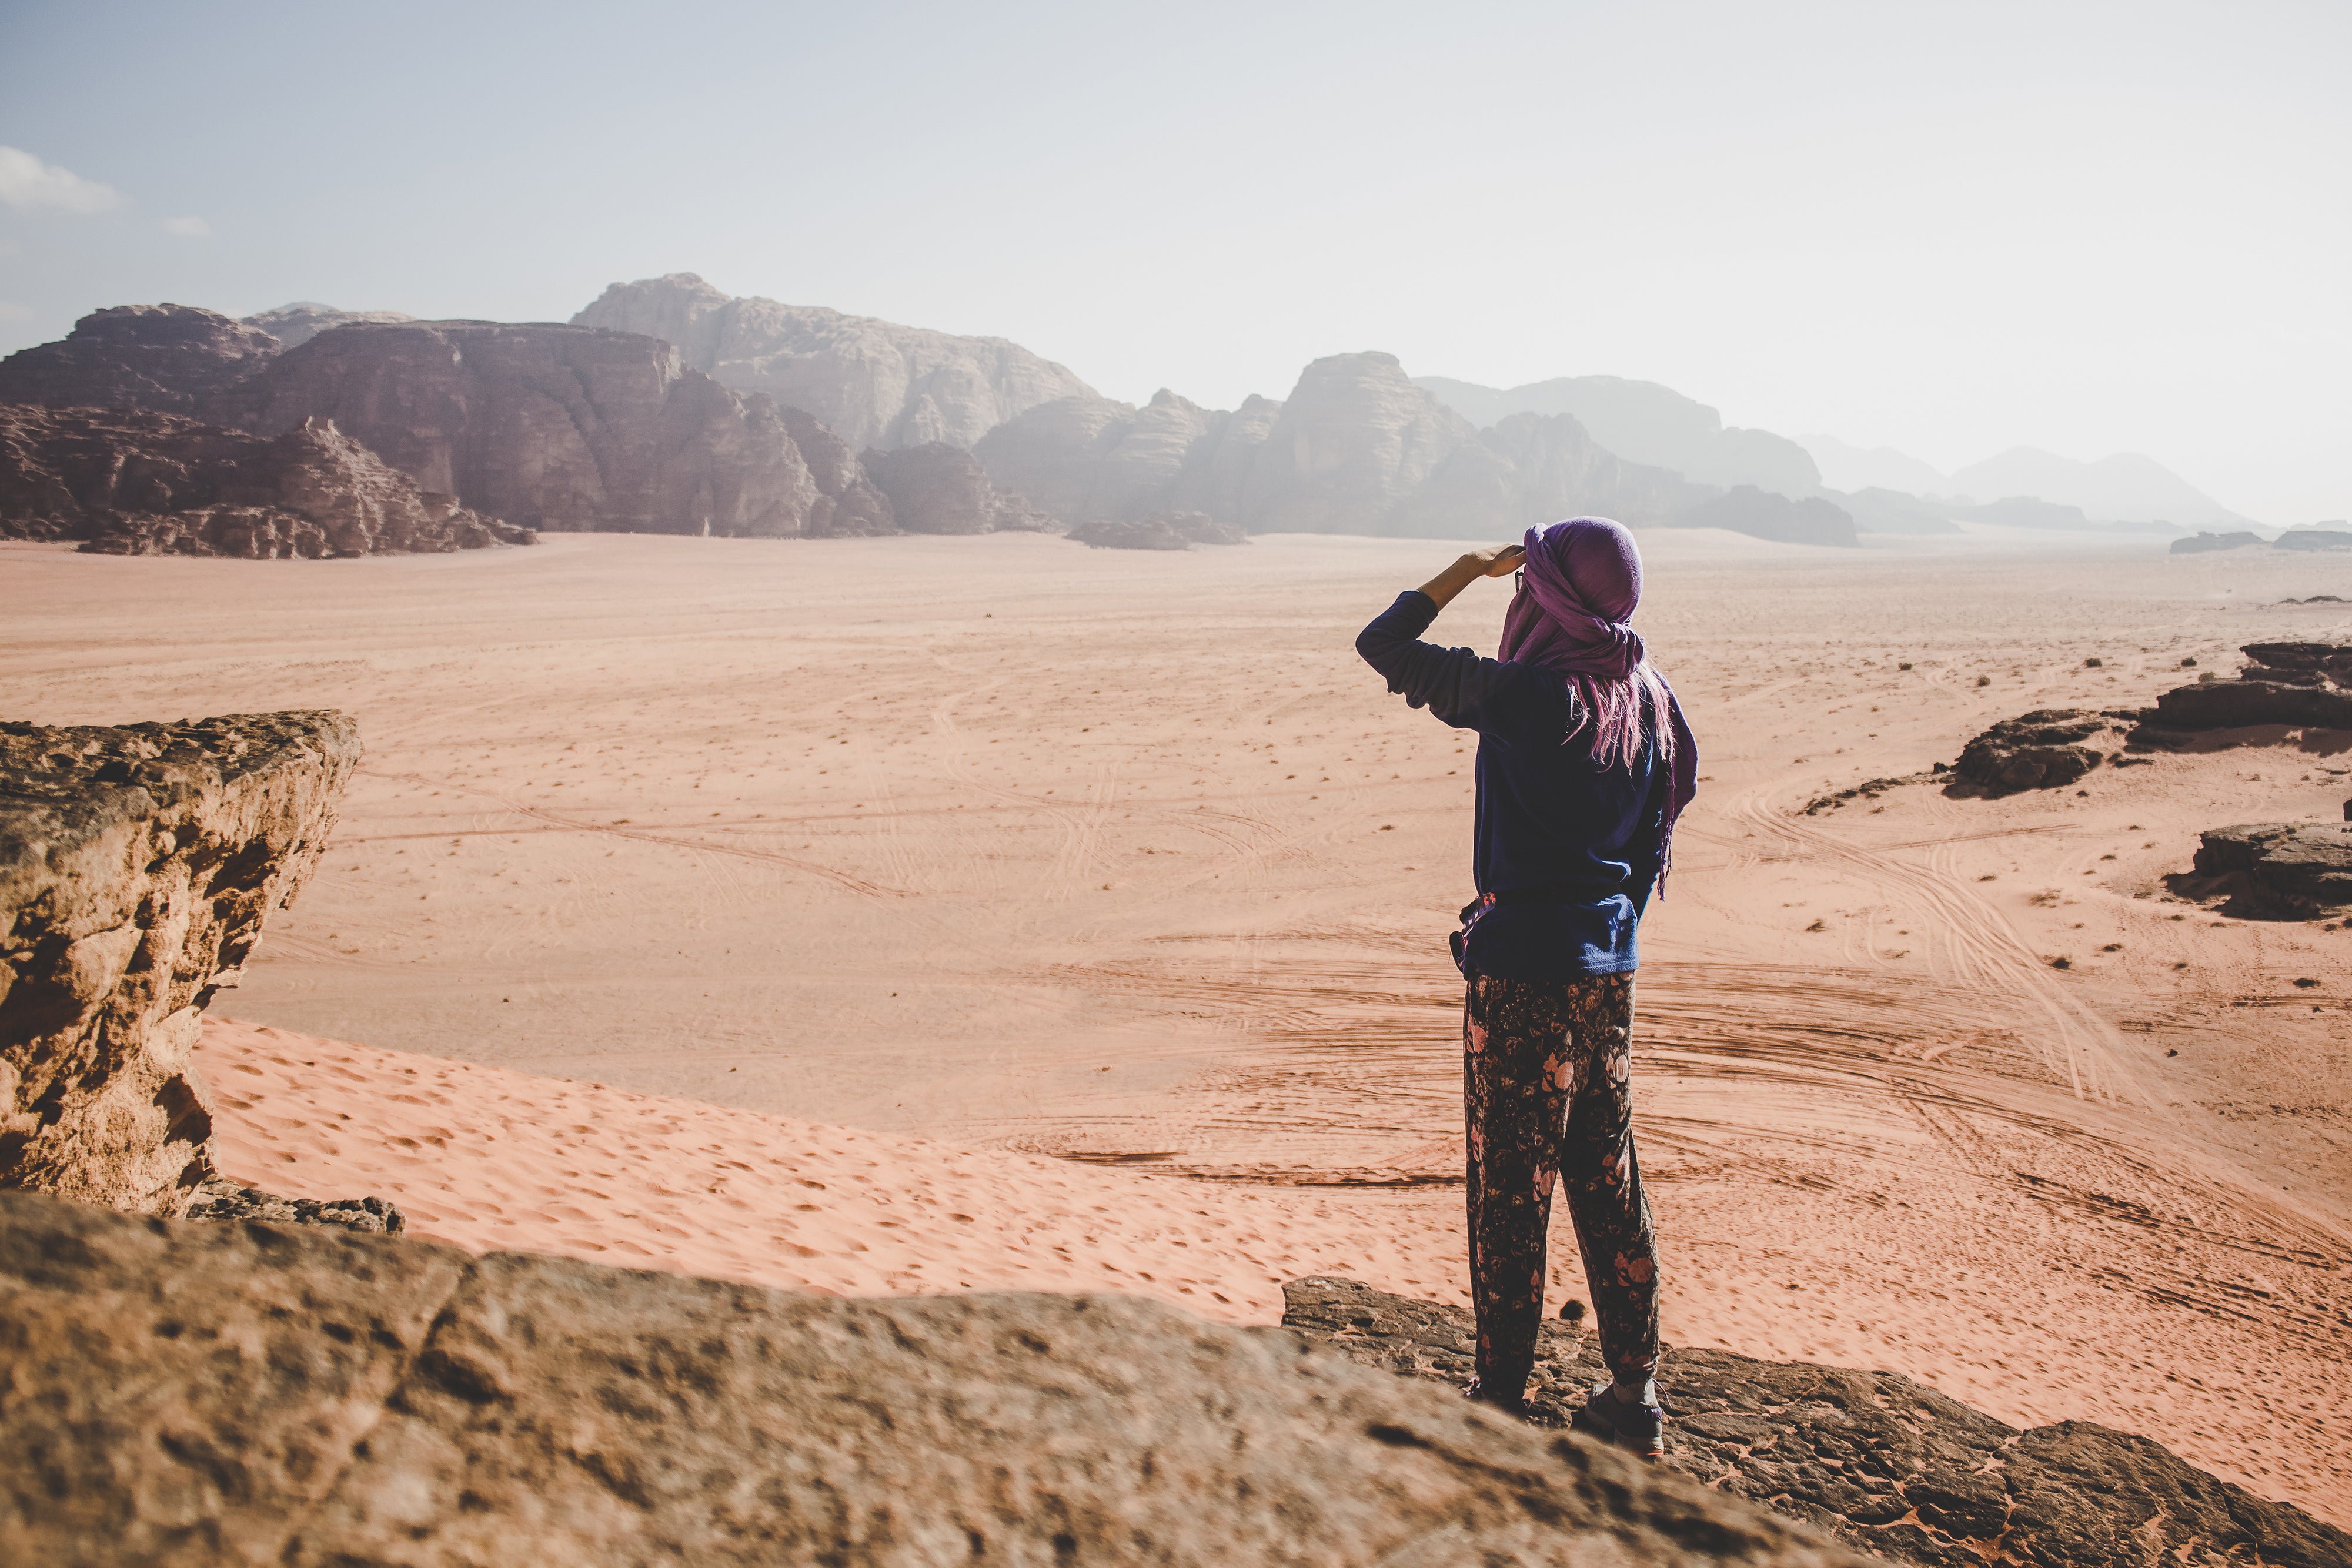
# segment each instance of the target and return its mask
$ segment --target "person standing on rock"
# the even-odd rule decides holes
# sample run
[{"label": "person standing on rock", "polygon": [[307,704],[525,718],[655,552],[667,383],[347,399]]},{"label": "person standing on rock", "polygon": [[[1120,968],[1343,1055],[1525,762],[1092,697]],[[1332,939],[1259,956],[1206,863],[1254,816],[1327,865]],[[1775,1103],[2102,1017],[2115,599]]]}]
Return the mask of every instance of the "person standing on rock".
[{"label": "person standing on rock", "polygon": [[[1528,531],[1523,543],[1466,553],[1420,589],[1405,592],[1359,635],[1357,650],[1395,692],[1451,727],[1478,731],[1473,871],[1477,893],[1452,942],[1466,984],[1464,1033],[1470,1270],[1478,1331],[1473,1398],[1521,1413],[1544,1304],[1551,1190],[1564,1180],[1611,1380],[1594,1389],[1572,1425],[1653,1459],[1663,1456],[1664,1415],[1657,1396],[1659,1284],[1652,1219],[1641,1183],[1631,1128],[1630,1049],[1638,921],[1669,866],[1672,830],[1696,786],[1696,746],[1671,687],[1648,662],[1643,639],[1625,623],[1641,598],[1642,567],[1634,538],[1615,521],[1583,517]],[[1419,640],[1443,608],[1475,581],[1519,572],[1496,658]]]}]

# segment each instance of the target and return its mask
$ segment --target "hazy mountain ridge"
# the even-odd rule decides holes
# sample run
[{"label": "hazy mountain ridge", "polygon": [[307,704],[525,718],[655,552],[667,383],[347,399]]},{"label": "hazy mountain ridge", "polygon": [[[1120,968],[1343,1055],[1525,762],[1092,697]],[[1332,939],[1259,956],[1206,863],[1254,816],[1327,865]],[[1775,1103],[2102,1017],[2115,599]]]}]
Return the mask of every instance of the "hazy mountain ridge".
[{"label": "hazy mountain ridge", "polygon": [[1416,377],[1413,382],[1481,428],[1489,428],[1516,413],[1570,414],[1605,449],[1632,462],[1672,470],[1696,483],[1727,487],[1748,485],[1791,497],[1813,494],[1823,483],[1813,458],[1799,443],[1763,430],[1725,426],[1718,411],[1660,383],[1601,375],[1555,378],[1510,389],[1496,389],[1443,377]]},{"label": "hazy mountain ridge", "polygon": [[1920,460],[1886,446],[1864,450],[1826,435],[1809,434],[1800,438],[1818,461],[1827,486],[1853,492],[1878,487],[1966,507],[2022,497],[2077,508],[2090,522],[2168,523],[2187,528],[2248,524],[2251,520],[2229,509],[2152,458],[2126,452],[2090,461],[2068,458],[2036,448],[2018,446],[1947,475]]},{"label": "hazy mountain ridge", "polygon": [[992,428],[1037,404],[1073,395],[1095,394],[1071,371],[1003,339],[964,337],[811,307],[791,306],[760,297],[732,298],[691,272],[612,285],[572,319],[572,325],[644,334],[674,344],[688,365],[740,392],[768,393],[781,404],[807,410],[855,446],[890,449],[937,441],[970,448]]}]

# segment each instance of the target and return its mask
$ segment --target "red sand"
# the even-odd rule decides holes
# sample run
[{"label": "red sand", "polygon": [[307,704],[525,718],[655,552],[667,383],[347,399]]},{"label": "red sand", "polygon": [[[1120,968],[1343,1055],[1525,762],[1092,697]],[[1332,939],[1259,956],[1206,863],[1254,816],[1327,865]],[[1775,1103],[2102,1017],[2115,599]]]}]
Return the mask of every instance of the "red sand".
[{"label": "red sand", "polygon": [[[371,753],[316,880],[273,926],[229,1010],[298,1036],[216,1027],[205,1048],[234,1174],[301,1196],[391,1196],[442,1237],[856,1291],[1125,1285],[1218,1313],[1270,1322],[1284,1274],[1343,1270],[1395,1290],[1459,1299],[1457,986],[1442,943],[1467,886],[1466,742],[1386,695],[1349,647],[1360,624],[1457,547],[1397,540],[1262,538],[1243,549],[1142,557],[1032,537],[787,543],[559,535],[534,551],[310,564],[121,559],[0,547],[14,598],[0,636],[0,711],[38,722],[94,722],[326,705],[358,715]],[[1948,759],[1984,723],[2041,706],[2133,706],[2258,638],[2352,636],[2346,609],[2280,601],[2352,590],[2344,562],[1977,539],[1837,552],[1669,531],[1644,535],[1652,595],[1639,620],[1690,708],[1706,756],[1672,890],[1647,922],[1636,1033],[1637,1115],[1661,1230],[1671,1341],[1906,1372],[2015,1423],[2082,1416],[2151,1436],[2221,1474],[2352,1525],[2352,936],[2324,923],[2235,921],[2167,897],[2204,826],[2336,815],[2352,779],[2324,737],[2101,768],[2074,790],[1970,801],[1920,785],[1808,818],[1823,790]],[[1502,595],[1474,589],[1434,634],[1491,646]],[[1582,1294],[1564,1225],[1555,1236],[1554,1299]]]}]

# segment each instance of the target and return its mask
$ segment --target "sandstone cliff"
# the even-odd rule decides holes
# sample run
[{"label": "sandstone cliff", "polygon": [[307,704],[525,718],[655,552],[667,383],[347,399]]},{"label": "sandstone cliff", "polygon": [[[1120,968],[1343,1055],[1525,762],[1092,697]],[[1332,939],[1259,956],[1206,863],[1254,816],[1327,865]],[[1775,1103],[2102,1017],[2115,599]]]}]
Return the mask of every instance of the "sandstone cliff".
[{"label": "sandstone cliff", "polygon": [[360,751],[356,725],[340,713],[246,715],[173,724],[56,728],[0,722],[0,923],[7,960],[0,971],[0,1187],[35,1189],[145,1215],[183,1212],[206,1172],[202,1148],[211,1127],[204,1090],[187,1066],[203,1010],[216,989],[235,985],[269,911],[290,901],[313,868]]},{"label": "sandstone cliff", "polygon": [[322,332],[350,323],[395,324],[415,321],[417,318],[395,311],[349,311],[311,301],[299,301],[240,319],[245,324],[270,334],[287,350],[298,347]]},{"label": "sandstone cliff", "polygon": [[759,298],[731,298],[692,273],[614,285],[572,319],[573,325],[651,336],[677,346],[687,364],[740,392],[769,393],[782,405],[805,409],[855,446],[891,449],[937,441],[969,448],[991,428],[1037,404],[1092,391],[1067,370],[1003,339],[962,337]]},{"label": "sandstone cliff", "polygon": [[861,458],[862,465],[886,497],[899,527],[908,532],[934,534],[971,534],[1003,531],[1054,531],[1056,521],[1030,506],[1024,497],[997,489],[974,455],[959,447],[934,442],[890,452],[868,451]]},{"label": "sandstone cliff", "polygon": [[578,327],[461,322],[344,325],[280,356],[257,375],[213,402],[223,420],[270,434],[326,418],[429,489],[453,494],[467,506],[531,528],[780,537],[819,531],[877,531],[873,495],[838,464],[826,464],[827,489],[793,439],[791,420],[765,395],[740,395],[681,365],[675,349],[647,337]]},{"label": "sandstone cliff", "polygon": [[310,421],[273,439],[155,413],[0,404],[0,538],[81,540],[85,551],[311,559],[392,552],[445,551],[534,540],[530,532],[462,507],[448,495],[429,493],[322,419]]},{"label": "sandstone cliff", "polygon": [[391,1239],[243,1225],[137,1221],[33,1197],[0,1197],[0,1437],[31,1461],[0,1469],[0,1535],[28,1561],[432,1564],[1083,1563],[1426,1568],[1459,1563],[1858,1565],[1864,1561],[1796,1523],[1611,1450],[1506,1421],[1444,1391],[1353,1364],[1281,1333],[1213,1326],[1143,1299],[1018,1295],[843,1300],[501,1252],[481,1258]]},{"label": "sandstone cliff", "polygon": [[0,361],[0,402],[142,410],[192,414],[208,399],[247,375],[279,353],[280,342],[268,332],[206,309],[173,304],[125,306],[99,310],[81,319],[67,339],[26,349]]}]

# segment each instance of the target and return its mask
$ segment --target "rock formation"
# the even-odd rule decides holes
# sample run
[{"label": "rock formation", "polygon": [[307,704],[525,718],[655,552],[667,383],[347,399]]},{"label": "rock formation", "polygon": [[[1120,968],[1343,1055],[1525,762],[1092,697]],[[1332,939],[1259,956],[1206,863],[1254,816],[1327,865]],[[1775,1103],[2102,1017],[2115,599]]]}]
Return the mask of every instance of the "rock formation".
[{"label": "rock formation", "polygon": [[969,448],[992,428],[1037,404],[1093,392],[1068,371],[1005,340],[958,336],[759,298],[731,298],[694,274],[683,273],[611,286],[572,320],[575,326],[647,335],[677,346],[688,365],[743,393],[767,393],[782,405],[805,409],[855,446],[893,449],[938,441]]},{"label": "rock formation", "polygon": [[2347,531],[2342,524],[2332,526],[2291,528],[2282,533],[2273,543],[2273,548],[2283,550],[2338,552],[2352,551],[2352,531]]},{"label": "rock formation", "polygon": [[[1477,444],[1475,426],[1411,383],[1394,355],[1366,352],[1329,356],[1308,364],[1283,405],[1251,469],[1244,494],[1244,524],[1252,532],[1384,533],[1412,531],[1391,527],[1391,513],[1432,477],[1457,448]],[[1469,489],[1457,476],[1452,488]]]},{"label": "rock formation", "polygon": [[271,334],[286,350],[298,347],[324,331],[350,323],[395,324],[415,321],[417,318],[395,311],[349,311],[311,301],[299,301],[241,319],[245,324]]},{"label": "rock formation", "polygon": [[1024,497],[996,489],[978,458],[965,449],[935,441],[888,452],[870,450],[861,455],[862,466],[887,500],[899,528],[908,532],[931,534],[971,534],[1002,531],[1052,531],[1055,521],[1027,504]]},{"label": "rock formation", "polygon": [[2250,662],[2235,681],[2204,680],[2162,693],[2134,739],[2137,743],[2164,745],[2170,734],[2264,726],[2352,729],[2352,646],[2311,643],[2250,643],[2242,650]]},{"label": "rock formation", "polygon": [[280,351],[280,342],[267,331],[201,308],[164,304],[123,306],[99,310],[79,319],[68,338],[18,351],[0,361],[0,402],[142,410],[195,415],[206,401],[259,368]]},{"label": "rock formation", "polygon": [[1967,743],[1952,771],[1996,796],[2038,788],[2053,788],[2073,783],[2100,765],[2105,754],[2081,742],[2113,728],[2116,721],[2104,713],[2084,710],[2039,710],[1997,723]]},{"label": "rock formation", "polygon": [[830,531],[876,531],[873,497],[837,463],[827,469],[840,488],[825,490],[793,437],[791,421],[764,395],[740,396],[699,372],[683,369],[674,350],[647,337],[575,327],[463,322],[344,325],[288,352],[214,404],[225,421],[270,434],[326,418],[429,489],[455,494],[465,505],[530,528],[780,537],[805,534],[822,514]]},{"label": "rock formation", "polygon": [[204,1009],[216,990],[236,984],[270,909],[289,903],[315,864],[360,749],[356,726],[341,713],[265,714],[106,728],[0,724],[0,933],[5,931],[6,967],[0,969],[0,1187],[34,1189],[143,1214],[179,1214],[208,1171],[201,1150],[211,1126],[204,1090],[187,1065]]},{"label": "rock formation", "polygon": [[1723,528],[1780,542],[1849,546],[1859,544],[1853,517],[1834,503],[1816,496],[1796,500],[1748,486],[1741,486],[1685,507],[1674,519],[1675,527]]},{"label": "rock formation", "polygon": [[[2077,1420],[2021,1432],[1895,1373],[1764,1362],[1725,1352],[1668,1348],[1659,1382],[1672,1409],[1669,1463],[1727,1495],[1755,1500],[1895,1563],[1959,1568],[1995,1563],[2033,1568],[2139,1568],[2150,1563],[2239,1563],[2314,1568],[2352,1562],[2352,1537],[2284,1503],[2266,1501],[2186,1463],[2155,1442]],[[1465,1310],[1389,1295],[1346,1280],[1312,1278],[1287,1285],[1285,1325],[1369,1365],[1456,1386],[1470,1376],[1475,1332]],[[1559,1322],[1544,1323],[1530,1401],[1538,1419],[1562,1422],[1606,1375],[1590,1339]]]},{"label": "rock formation", "polygon": [[1274,1332],[1213,1326],[1143,1299],[1011,1295],[847,1300],[502,1252],[483,1257],[386,1238],[245,1225],[142,1222],[37,1197],[0,1194],[0,1429],[23,1462],[0,1472],[0,1534],[30,1562],[85,1561],[97,1540],[120,1562],[221,1560],[278,1563],[1121,1563],[1328,1565],[1740,1563],[1831,1568],[1864,1560],[1761,1507],[1566,1435],[1539,1431]]},{"label": "rock formation", "polygon": [[1163,389],[1142,410],[1089,393],[1065,397],[1028,410],[989,433],[973,447],[992,478],[1068,524],[1131,522],[1170,508],[1203,510],[1231,522],[1240,519],[1240,479],[1247,462],[1221,496],[1211,472],[1227,435],[1237,429],[1250,458],[1263,441],[1276,405],[1254,398],[1265,418],[1206,410]]},{"label": "rock formation", "polygon": [[1246,537],[1237,527],[1219,522],[1203,512],[1160,512],[1136,522],[1105,522],[1083,524],[1069,530],[1070,539],[1095,548],[1159,550],[1185,550],[1196,544],[1235,545],[1248,542]]},{"label": "rock formation", "polygon": [[2168,552],[2174,554],[2205,553],[2250,547],[2262,547],[2265,542],[2259,535],[2246,531],[2231,531],[2222,533],[2200,532],[2189,538],[2177,538],[2169,544]]},{"label": "rock formation", "polygon": [[1481,428],[1492,428],[1515,414],[1570,415],[1605,450],[1636,465],[1667,469],[1698,484],[1728,487],[1748,485],[1791,497],[1818,491],[1823,482],[1812,455],[1795,441],[1761,430],[1725,427],[1717,410],[1657,383],[1596,375],[1557,379],[1502,391],[1441,377],[1415,377],[1414,382]]},{"label": "rock formation", "polygon": [[2352,906],[2352,822],[2245,824],[2203,831],[2194,862],[2195,874],[2202,879],[2242,875],[2255,903],[2301,917],[2311,917]]},{"label": "rock formation", "polygon": [[222,555],[257,559],[339,557],[393,552],[434,552],[533,542],[534,534],[459,507],[452,497],[426,492],[324,420],[311,420],[273,439],[155,413],[0,404],[0,538],[81,540],[83,550],[104,553]]}]

